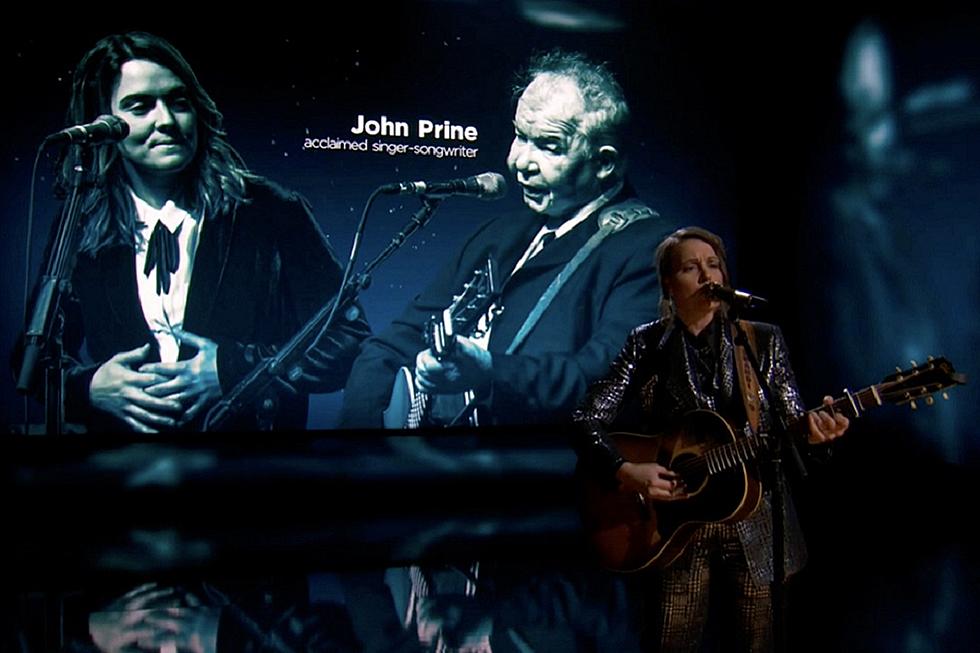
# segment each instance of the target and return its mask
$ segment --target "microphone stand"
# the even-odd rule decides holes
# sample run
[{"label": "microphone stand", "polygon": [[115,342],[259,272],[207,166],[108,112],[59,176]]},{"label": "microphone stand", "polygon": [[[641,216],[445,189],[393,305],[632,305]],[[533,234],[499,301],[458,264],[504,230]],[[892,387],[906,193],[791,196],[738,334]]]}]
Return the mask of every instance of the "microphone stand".
[{"label": "microphone stand", "polygon": [[64,311],[61,304],[62,296],[69,292],[77,251],[80,216],[80,191],[85,182],[83,157],[87,150],[78,144],[72,146],[74,161],[69,199],[63,206],[57,233],[48,256],[31,316],[26,325],[23,357],[18,375],[17,390],[25,395],[33,387],[39,363],[43,361],[45,368],[45,434],[58,435],[65,433],[64,396],[65,370],[63,356]]},{"label": "microphone stand", "polygon": [[[341,311],[349,321],[356,319],[360,310],[355,304],[359,293],[370,285],[372,271],[399,249],[407,238],[426,225],[439,205],[440,199],[423,195],[419,197],[422,205],[382,252],[364,268],[362,272],[345,281],[340,291],[312,317],[300,331],[273,356],[260,363],[225,396],[208,411],[203,427],[204,431],[218,430],[247,405],[257,405],[260,429],[271,430],[276,401],[273,385],[287,385],[303,376],[302,363],[309,352],[334,323],[336,314]],[[352,262],[357,251],[352,254]]]},{"label": "microphone stand", "polygon": [[[786,641],[784,594],[785,567],[784,552],[785,545],[784,541],[785,525],[784,521],[785,491],[782,471],[782,460],[789,431],[785,416],[773,409],[772,390],[762,373],[759,361],[738,318],[739,309],[738,302],[731,302],[729,316],[735,327],[737,344],[743,348],[757,379],[767,405],[774,416],[774,427],[770,432],[768,456],[762,463],[764,479],[769,481],[768,486],[771,492],[773,581],[771,587],[771,597],[773,621],[773,650],[777,653],[787,650]],[[807,473],[795,444],[789,439],[788,447],[802,477],[806,477]]]}]

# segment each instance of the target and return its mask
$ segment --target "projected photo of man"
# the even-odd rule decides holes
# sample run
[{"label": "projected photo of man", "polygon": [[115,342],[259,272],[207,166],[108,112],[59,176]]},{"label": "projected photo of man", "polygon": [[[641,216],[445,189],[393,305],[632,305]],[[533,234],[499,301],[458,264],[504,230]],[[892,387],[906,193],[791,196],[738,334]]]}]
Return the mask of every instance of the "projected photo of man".
[{"label": "projected photo of man", "polygon": [[[477,424],[520,424],[567,420],[589,383],[605,371],[633,322],[656,316],[657,280],[651,257],[659,238],[667,229],[662,218],[636,198],[626,178],[626,131],[630,113],[621,88],[607,68],[576,53],[553,51],[532,59],[518,87],[513,140],[506,162],[526,206],[522,212],[490,220],[474,232],[436,278],[383,333],[366,341],[346,387],[341,425],[357,428],[461,423],[459,416],[476,417]],[[490,259],[497,275],[495,299],[469,333],[455,333],[451,355],[432,347],[423,336],[431,316],[442,314]],[[411,391],[436,398],[469,393],[463,407],[446,411],[444,419],[410,413],[409,423],[390,419],[398,399],[391,386],[402,367]]]}]

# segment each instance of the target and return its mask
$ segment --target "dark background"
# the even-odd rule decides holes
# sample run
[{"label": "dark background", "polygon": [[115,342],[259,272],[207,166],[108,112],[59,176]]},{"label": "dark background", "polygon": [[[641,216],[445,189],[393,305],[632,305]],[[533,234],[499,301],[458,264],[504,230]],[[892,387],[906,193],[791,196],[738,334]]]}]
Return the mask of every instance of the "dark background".
[{"label": "dark background", "polygon": [[[194,16],[110,12],[52,28],[50,19],[9,20],[0,46],[7,90],[0,116],[5,126],[0,175],[4,200],[0,342],[13,345],[21,326],[31,164],[43,136],[63,127],[72,67],[94,42],[108,33],[140,28],[168,38],[182,51],[224,114],[229,137],[253,169],[305,194],[339,256],[345,258],[365,200],[376,186],[393,181],[451,179],[487,171],[502,172],[512,133],[511,77],[533,50],[559,45],[607,61],[623,83],[634,117],[630,176],[641,196],[677,225],[698,224],[716,231],[729,243],[735,284],[771,300],[761,317],[784,327],[800,385],[809,406],[846,386],[855,389],[877,382],[896,365],[907,367],[906,351],[935,345],[968,375],[971,384],[950,391],[950,400],[915,412],[887,406],[857,422],[829,465],[814,470],[797,495],[811,547],[811,563],[794,586],[793,628],[801,649],[919,652],[973,650],[979,568],[975,536],[969,535],[977,492],[977,349],[980,339],[977,197],[980,193],[976,84],[980,81],[980,18],[936,5],[917,13],[883,14],[872,5],[720,9],[682,3],[544,3],[416,2],[329,14],[300,12],[198,24]],[[833,217],[829,197],[847,179],[847,114],[838,87],[843,49],[856,24],[873,17],[889,39],[897,101],[926,86],[962,79],[972,91],[959,107],[963,116],[905,140],[923,165],[903,182],[902,211],[887,216],[886,232],[897,234],[892,265],[902,273],[890,281],[917,293],[929,323],[930,340],[898,348],[886,360],[863,355],[869,344],[837,328],[836,310],[861,313],[852,291],[844,308],[834,288],[857,286],[852,271],[867,253]],[[443,204],[430,224],[379,270],[362,300],[373,329],[382,330],[477,224],[521,200],[514,190],[498,204],[454,197]],[[419,117],[478,127],[479,157],[470,159],[302,150],[304,137],[346,138],[358,114],[410,122],[413,135],[402,142],[457,145],[418,139],[414,128]],[[360,260],[373,258],[416,208],[416,200],[386,198],[375,204]],[[43,242],[57,208],[50,194],[52,151],[41,162],[28,273],[37,274]],[[0,421],[13,426],[24,422],[24,404],[6,375],[0,387]],[[322,396],[312,401],[309,427],[331,429],[341,397]],[[883,324],[868,316],[884,343],[902,333],[920,333],[912,317]],[[39,421],[38,405],[31,404],[31,420]]]}]

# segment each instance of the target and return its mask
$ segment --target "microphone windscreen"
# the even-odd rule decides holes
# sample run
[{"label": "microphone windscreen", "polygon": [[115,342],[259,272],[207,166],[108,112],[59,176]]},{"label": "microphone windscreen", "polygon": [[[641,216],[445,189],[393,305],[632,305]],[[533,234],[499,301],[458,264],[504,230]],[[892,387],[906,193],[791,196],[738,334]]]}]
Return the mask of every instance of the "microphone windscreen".
[{"label": "microphone windscreen", "polygon": [[102,122],[106,124],[110,131],[113,140],[121,140],[128,136],[130,131],[128,123],[120,117],[112,114],[105,114],[100,116],[96,119],[95,123]]},{"label": "microphone windscreen", "polygon": [[491,172],[486,172],[476,176],[477,182],[481,189],[480,197],[484,199],[498,199],[504,197],[507,191],[507,184],[505,179],[502,174]]}]

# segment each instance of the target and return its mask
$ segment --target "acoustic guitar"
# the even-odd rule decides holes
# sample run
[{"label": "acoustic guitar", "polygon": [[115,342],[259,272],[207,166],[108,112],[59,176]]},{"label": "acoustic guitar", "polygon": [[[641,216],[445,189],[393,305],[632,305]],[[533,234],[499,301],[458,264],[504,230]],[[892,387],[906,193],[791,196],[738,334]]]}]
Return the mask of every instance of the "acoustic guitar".
[{"label": "acoustic guitar", "polygon": [[[650,567],[665,567],[681,554],[694,532],[701,524],[739,521],[751,515],[760,503],[762,488],[753,463],[766,445],[761,436],[736,434],[724,418],[711,410],[695,410],[684,415],[679,425],[668,433],[653,435],[619,432],[608,435],[625,460],[637,463],[655,462],[680,474],[687,489],[688,498],[666,502],[649,501],[639,494],[607,488],[593,479],[585,479],[583,511],[583,524],[603,566],[615,571],[628,572]],[[870,408],[887,404],[910,404],[914,410],[917,400],[933,403],[933,394],[952,386],[965,383],[965,375],[956,373],[948,359],[939,358],[887,376],[881,383],[856,392],[844,391],[844,395],[834,401],[832,409],[854,419]],[[806,433],[807,421],[805,413],[789,425],[792,432]],[[830,408],[824,405],[814,411]]]},{"label": "acoustic guitar", "polygon": [[[457,336],[481,336],[480,328],[486,328],[500,309],[495,307],[498,296],[494,261],[488,257],[485,263],[477,269],[445,310],[431,318],[425,328],[425,341],[439,360],[453,356]],[[396,374],[389,403],[383,414],[384,427],[392,429],[413,429],[427,426],[478,425],[479,418],[475,408],[475,393],[471,391],[448,395],[440,394],[430,395],[417,389],[414,383],[414,368],[401,367]]]}]

